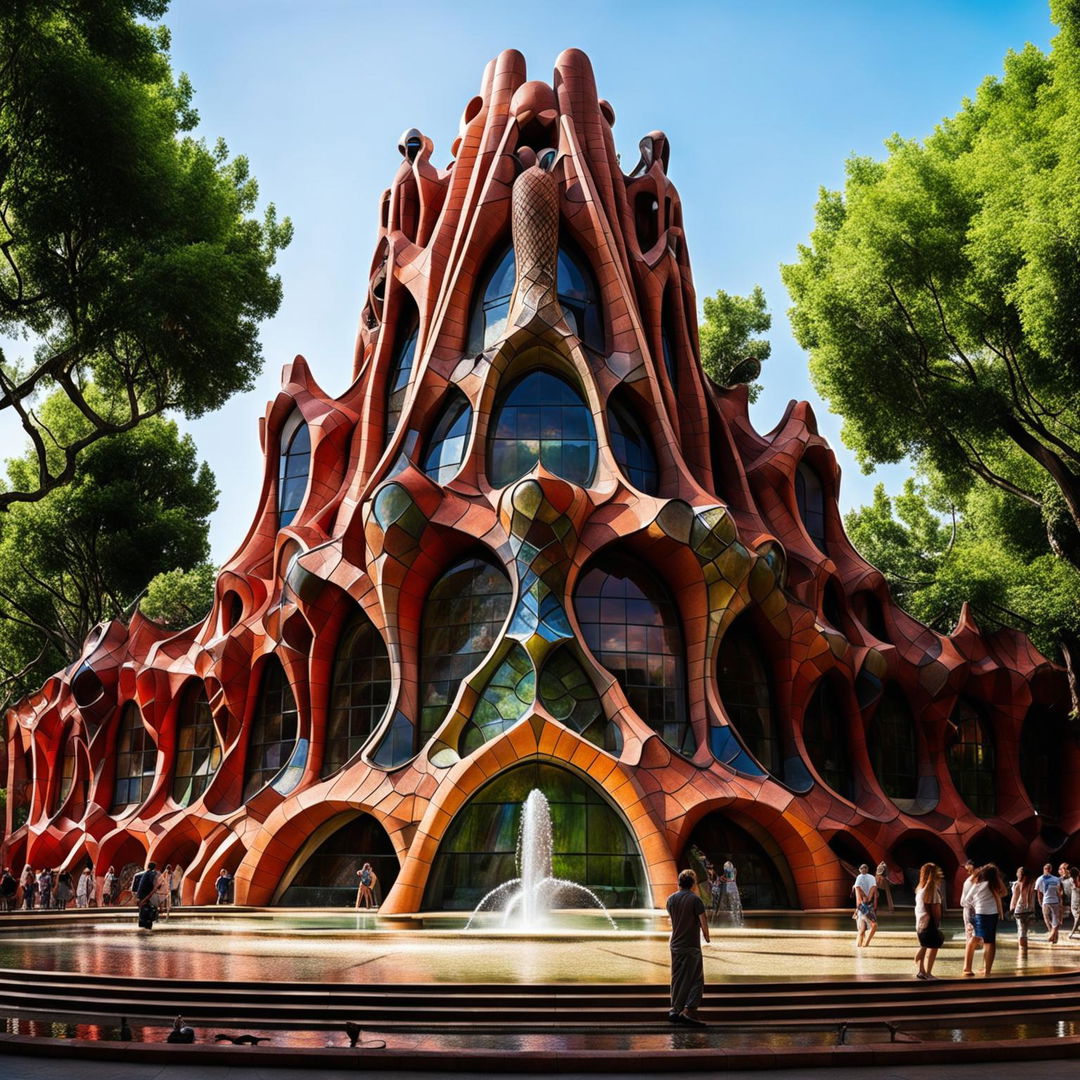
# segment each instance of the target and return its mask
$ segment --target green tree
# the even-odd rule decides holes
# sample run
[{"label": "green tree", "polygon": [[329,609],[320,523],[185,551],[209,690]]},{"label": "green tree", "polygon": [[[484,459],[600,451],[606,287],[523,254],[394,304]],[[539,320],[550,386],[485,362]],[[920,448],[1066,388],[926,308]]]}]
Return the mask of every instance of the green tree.
[{"label": "green tree", "polygon": [[[923,142],[892,136],[885,161],[850,158],[844,192],[821,191],[811,243],[799,248],[798,261],[781,269],[794,304],[790,314],[796,337],[809,352],[814,385],[843,420],[843,436],[865,467],[910,456],[958,506],[983,485],[1002,493],[1002,521],[1025,519],[1020,507],[1032,509],[1043,537],[1038,558],[1051,552],[1076,570],[1080,558],[1080,0],[1054,0],[1050,9],[1060,30],[1048,55],[1031,45],[1006,57],[1003,77],[989,79]],[[1060,646],[1074,676],[1080,659],[1080,639],[1067,633]]]},{"label": "green tree", "polygon": [[[0,696],[8,702],[38,687],[46,677],[77,655],[88,632],[101,620],[127,615],[153,576],[177,567],[188,569],[205,562],[208,554],[209,516],[217,505],[217,489],[209,466],[199,463],[191,436],[181,436],[174,422],[151,416],[133,430],[98,440],[83,450],[71,482],[35,502],[14,504],[0,519]],[[64,393],[56,392],[41,406],[42,421],[63,440],[78,439],[90,423]],[[34,450],[9,463],[9,474],[16,487],[38,467]],[[99,407],[101,395],[90,386],[83,390],[93,408]]]},{"label": "green tree", "polygon": [[760,377],[762,363],[771,355],[771,345],[769,340],[752,335],[767,333],[771,326],[771,316],[767,310],[764,291],[756,284],[748,298],[718,290],[714,297],[705,297],[703,301],[704,319],[699,328],[702,364],[709,377],[723,388],[747,383],[750,402],[756,401],[762,388],[756,381]]},{"label": "green tree", "polygon": [[[161,18],[167,0],[9,0],[0,7],[0,334],[25,343],[26,356],[0,355],[0,410],[21,423],[35,455],[0,494],[0,509],[39,499],[75,477],[79,456],[97,442],[172,408],[192,417],[221,405],[232,393],[249,388],[263,364],[256,326],[279,308],[282,287],[270,269],[292,233],[288,219],[278,222],[272,205],[256,218],[257,185],[243,156],[230,160],[223,142],[210,148],[186,134],[197,123],[189,80],[170,72],[167,28],[141,21]],[[62,392],[87,420],[77,437],[66,441],[46,423],[38,406],[43,396]],[[92,402],[86,390],[92,383],[99,391]]]},{"label": "green tree", "polygon": [[204,562],[186,571],[179,568],[159,574],[150,581],[138,608],[146,617],[170,629],[181,629],[197,622],[209,611],[213,603],[217,570],[213,564]]}]

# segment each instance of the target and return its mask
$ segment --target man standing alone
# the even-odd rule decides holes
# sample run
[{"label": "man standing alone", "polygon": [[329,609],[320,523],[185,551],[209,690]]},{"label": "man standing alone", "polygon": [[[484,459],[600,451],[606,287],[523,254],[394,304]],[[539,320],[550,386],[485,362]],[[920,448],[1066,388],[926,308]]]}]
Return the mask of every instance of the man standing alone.
[{"label": "man standing alone", "polygon": [[695,890],[697,879],[693,870],[686,869],[680,872],[678,879],[679,890],[668,897],[666,907],[672,926],[670,942],[671,964],[671,1009],[668,1015],[671,1022],[694,1027],[707,1026],[696,1015],[703,995],[704,979],[701,937],[709,943],[710,935],[705,906]]},{"label": "man standing alone", "polygon": [[150,861],[145,870],[132,881],[132,886],[138,908],[138,924],[141,929],[152,930],[154,922],[157,916],[157,911],[154,905],[153,896],[157,880],[156,864]]},{"label": "man standing alone", "polygon": [[859,866],[859,875],[855,878],[854,888],[856,907],[857,937],[857,947],[864,947],[869,945],[877,929],[876,911],[877,889],[875,878],[871,875],[867,863]]}]

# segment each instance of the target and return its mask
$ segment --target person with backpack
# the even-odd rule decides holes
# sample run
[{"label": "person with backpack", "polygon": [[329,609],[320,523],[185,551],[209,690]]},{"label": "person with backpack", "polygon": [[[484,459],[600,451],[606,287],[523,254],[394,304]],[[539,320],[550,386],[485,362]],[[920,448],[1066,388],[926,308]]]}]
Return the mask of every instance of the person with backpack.
[{"label": "person with backpack", "polygon": [[356,908],[373,908],[377,906],[375,899],[375,887],[377,883],[377,878],[369,862],[365,862],[362,868],[357,873],[359,880]]}]

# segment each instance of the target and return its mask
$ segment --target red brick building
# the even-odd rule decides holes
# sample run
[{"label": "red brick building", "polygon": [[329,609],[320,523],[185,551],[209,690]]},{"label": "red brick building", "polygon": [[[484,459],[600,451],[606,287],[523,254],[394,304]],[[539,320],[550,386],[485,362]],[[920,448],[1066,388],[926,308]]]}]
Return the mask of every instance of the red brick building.
[{"label": "red brick building", "polygon": [[98,627],[75,662],[7,715],[9,800],[3,860],[12,866],[182,864],[187,901],[210,901],[221,866],[235,873],[237,901],[250,904],[350,902],[361,860],[376,866],[387,912],[470,907],[491,886],[512,876],[518,804],[534,785],[547,793],[555,819],[556,873],[583,882],[616,906],[659,903],[687,860],[734,858],[747,906],[823,907],[847,902],[850,864],[882,859],[907,872],[930,859],[954,876],[964,857],[1035,864],[1052,854],[1077,856],[1079,748],[1065,733],[1065,678],[1019,632],[982,633],[967,616],[947,638],[919,624],[893,604],[882,576],[850,547],[837,508],[839,470],[807,403],[792,403],[774,430],[762,436],[749,423],[745,388],[719,389],[700,370],[691,268],[663,133],[643,137],[639,162],[625,172],[615,153],[613,107],[598,97],[588,58],[573,49],[559,56],[552,82],[527,81],[523,57],[508,50],[487,67],[480,94],[466,105],[446,169],[432,162],[432,141],[415,130],[402,136],[400,166],[379,207],[381,223],[347,391],[327,397],[301,357],[289,365],[260,430],[266,465],[256,518],[243,545],[220,571],[214,608],[201,624],[171,634],[140,618]]}]

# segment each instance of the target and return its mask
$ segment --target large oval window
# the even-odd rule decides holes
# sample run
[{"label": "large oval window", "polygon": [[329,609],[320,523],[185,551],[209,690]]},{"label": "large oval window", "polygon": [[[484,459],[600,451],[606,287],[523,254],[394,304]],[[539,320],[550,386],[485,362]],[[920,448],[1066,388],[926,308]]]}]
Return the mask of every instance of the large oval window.
[{"label": "large oval window", "polygon": [[221,761],[222,754],[204,684],[195,683],[185,692],[177,729],[177,748],[173,787],[173,799],[179,806],[188,806],[205,792]]},{"label": "large oval window", "polygon": [[143,722],[139,709],[134,702],[128,702],[122,710],[116,748],[116,777],[112,811],[116,813],[141,805],[150,794],[154,780],[157,748]]},{"label": "large oval window", "polygon": [[655,574],[630,560],[616,556],[599,560],[583,577],[575,593],[575,606],[584,639],[594,656],[619,682],[632,709],[671,747],[680,753],[693,753],[694,743],[686,699],[685,654],[677,606]]},{"label": "large oval window", "polygon": [[421,636],[420,679],[420,745],[427,741],[442,722],[462,680],[475,669],[494,644],[509,612],[512,587],[505,573],[484,557],[474,556],[459,562],[445,573],[432,588],[424,605]]},{"label": "large oval window", "polygon": [[493,487],[503,487],[531,471],[538,460],[550,472],[572,482],[587,486],[594,475],[597,456],[597,440],[591,412],[576,390],[564,380],[547,370],[530,372],[511,386],[494,411],[488,453],[488,476]]},{"label": "large oval window", "polygon": [[982,817],[990,817],[996,813],[996,757],[992,729],[983,711],[972,701],[962,698],[957,704],[949,721],[947,748],[949,770],[956,790],[973,813]]},{"label": "large oval window", "polygon": [[817,685],[805,712],[803,726],[803,740],[811,763],[824,783],[842,797],[851,800],[855,794],[848,749],[849,735],[843,709],[837,692],[830,679],[824,678]]},{"label": "large oval window", "polygon": [[914,720],[905,698],[895,687],[890,686],[885,692],[879,705],[870,721],[868,729],[868,750],[875,774],[885,793],[895,802],[904,804],[901,808],[907,810],[918,795],[918,760],[916,734]]},{"label": "large oval window", "polygon": [[760,764],[773,775],[780,776],[782,768],[782,747],[774,711],[768,666],[754,636],[749,622],[745,616],[736,620],[726,633],[720,644],[717,671],[720,696],[727,715],[745,744]]},{"label": "large oval window", "polygon": [[270,657],[264,668],[261,688],[248,745],[243,798],[245,802],[272,782],[279,794],[288,794],[299,783],[306,758],[307,741],[298,739],[298,712],[294,696],[282,665],[275,657]]}]

